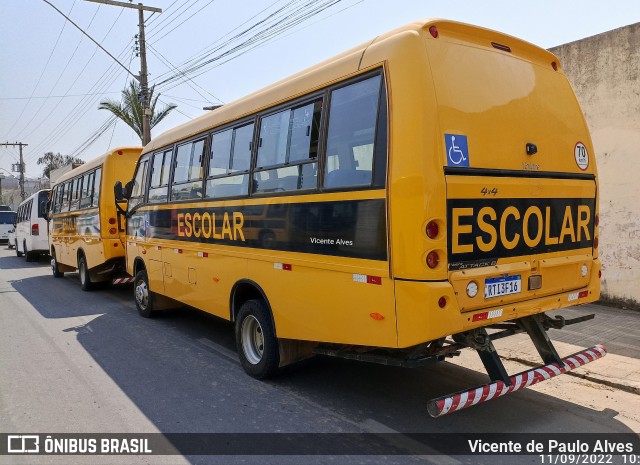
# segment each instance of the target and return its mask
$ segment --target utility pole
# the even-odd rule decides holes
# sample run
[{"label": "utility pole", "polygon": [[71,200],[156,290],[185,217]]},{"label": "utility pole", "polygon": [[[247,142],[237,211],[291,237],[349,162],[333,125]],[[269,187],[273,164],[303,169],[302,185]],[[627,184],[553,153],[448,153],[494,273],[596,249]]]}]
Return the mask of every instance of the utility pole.
[{"label": "utility pole", "polygon": [[7,142],[5,143],[1,143],[0,146],[19,146],[19,152],[20,160],[19,164],[13,164],[12,172],[19,172],[20,176],[19,180],[20,194],[22,199],[26,198],[26,193],[24,187],[24,180],[25,166],[23,156],[23,148],[29,145],[20,142],[12,143]]},{"label": "utility pole", "polygon": [[128,8],[137,9],[139,18],[139,31],[138,38],[140,50],[140,73],[136,78],[140,84],[141,90],[140,94],[143,113],[143,135],[142,144],[145,145],[149,143],[151,139],[150,131],[151,129],[151,114],[148,84],[148,74],[146,56],[146,47],[144,23],[144,11],[148,11],[161,13],[163,9],[145,6],[141,3],[136,4],[110,0],[84,0],[86,1]]},{"label": "utility pole", "polygon": [[143,112],[143,146],[146,146],[150,142],[151,138],[150,130],[151,128],[151,116],[150,101],[148,89],[148,76],[146,54],[146,47],[144,23],[144,13],[143,9],[139,9],[139,35],[140,59],[141,63],[140,78],[141,92]]}]

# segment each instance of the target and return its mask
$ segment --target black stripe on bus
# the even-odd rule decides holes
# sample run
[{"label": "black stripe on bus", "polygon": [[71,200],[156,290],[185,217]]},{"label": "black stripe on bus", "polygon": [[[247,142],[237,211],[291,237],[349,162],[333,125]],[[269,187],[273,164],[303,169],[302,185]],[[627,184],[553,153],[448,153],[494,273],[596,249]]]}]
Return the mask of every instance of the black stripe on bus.
[{"label": "black stripe on bus", "polygon": [[455,167],[444,167],[444,171],[445,175],[485,176],[495,177],[538,178],[567,179],[574,179],[595,180],[595,175],[588,173],[575,173],[561,172],[539,171],[529,171],[498,169],[473,168]]},{"label": "black stripe on bus", "polygon": [[127,235],[135,237],[171,240],[209,244],[215,244],[365,259],[387,261],[386,213],[384,199],[293,203],[274,203],[241,206],[181,207],[166,209],[139,209],[127,221]]}]

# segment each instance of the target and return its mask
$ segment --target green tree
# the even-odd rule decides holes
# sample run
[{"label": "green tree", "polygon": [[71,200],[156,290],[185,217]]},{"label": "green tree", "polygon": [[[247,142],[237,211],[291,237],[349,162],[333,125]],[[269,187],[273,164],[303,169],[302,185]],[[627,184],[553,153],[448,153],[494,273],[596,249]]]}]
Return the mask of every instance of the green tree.
[{"label": "green tree", "polygon": [[50,178],[50,172],[54,170],[70,164],[83,164],[84,162],[82,159],[68,155],[64,155],[64,156],[59,153],[55,154],[52,152],[46,152],[42,157],[38,158],[37,163],[39,165],[44,165],[43,176]]},{"label": "green tree", "polygon": [[[138,136],[143,140],[143,110],[141,102],[138,83],[131,81],[128,88],[122,91],[122,101],[106,100],[100,102],[99,109],[104,109],[109,111],[124,122],[133,129]],[[156,105],[160,95],[153,96],[155,86],[149,90],[149,96],[151,115],[150,129],[152,128],[165,118],[171,111],[178,107],[176,104],[168,104],[163,109],[156,111]]]}]

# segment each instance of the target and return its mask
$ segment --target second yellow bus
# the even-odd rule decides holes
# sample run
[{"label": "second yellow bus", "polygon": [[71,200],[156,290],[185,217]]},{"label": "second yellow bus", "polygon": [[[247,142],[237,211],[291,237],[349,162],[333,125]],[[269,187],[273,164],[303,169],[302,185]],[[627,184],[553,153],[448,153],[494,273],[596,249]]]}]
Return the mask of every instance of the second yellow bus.
[{"label": "second yellow bus", "polygon": [[68,172],[55,182],[52,189],[49,211],[50,227],[50,252],[53,277],[61,277],[67,272],[78,270],[82,289],[89,290],[97,283],[109,282],[113,277],[125,273],[125,257],[124,242],[120,239],[124,232],[114,200],[113,185],[118,180],[132,175],[142,148],[126,147],[112,150]]}]

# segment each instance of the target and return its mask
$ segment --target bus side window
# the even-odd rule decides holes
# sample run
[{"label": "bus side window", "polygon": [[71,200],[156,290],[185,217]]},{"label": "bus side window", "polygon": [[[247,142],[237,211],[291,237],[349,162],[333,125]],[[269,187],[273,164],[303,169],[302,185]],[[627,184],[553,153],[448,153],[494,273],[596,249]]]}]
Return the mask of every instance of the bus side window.
[{"label": "bus side window", "polygon": [[149,203],[157,203],[166,202],[168,198],[168,188],[171,162],[172,154],[172,150],[167,150],[163,152],[158,152],[154,154],[151,169],[151,178],[148,199]]},{"label": "bus side window", "polygon": [[66,212],[69,210],[70,196],[70,192],[72,184],[71,181],[68,181],[63,184],[62,190],[61,201],[61,212]]},{"label": "bus side window", "polygon": [[79,177],[74,180],[73,183],[71,195],[72,195],[70,207],[70,211],[74,211],[79,209],[80,202],[80,198],[82,186],[82,181],[83,177]]},{"label": "bus side window", "polygon": [[248,195],[249,171],[251,155],[251,142],[253,135],[254,123],[233,129],[228,129],[212,135],[208,177],[206,185],[206,197],[211,198],[217,198]]},{"label": "bus side window", "polygon": [[321,115],[323,101],[320,99],[261,118],[260,125],[260,133],[254,178],[253,193],[263,193],[313,189],[317,188],[317,156]]},{"label": "bus side window", "polygon": [[91,207],[99,207],[99,200],[101,188],[101,168],[99,168],[94,172],[93,188],[91,200]]},{"label": "bus side window", "polygon": [[54,213],[58,213],[60,211],[62,195],[63,184],[59,184],[61,185],[56,186],[55,190],[54,201],[52,208],[52,212]]},{"label": "bus side window", "polygon": [[56,213],[56,206],[59,194],[59,187],[61,186],[56,186],[52,189],[51,194],[51,199],[50,214],[52,214]]},{"label": "bus side window", "polygon": [[92,172],[84,176],[84,182],[82,188],[80,200],[80,204],[79,208],[82,209],[89,208],[91,205],[91,197],[93,186],[95,172]]},{"label": "bus side window", "polygon": [[363,186],[371,186],[372,182],[373,160],[377,118],[381,81],[381,76],[379,75],[332,91],[330,108],[327,141],[324,188],[339,188]]},{"label": "bus side window", "polygon": [[202,170],[204,154],[205,139],[200,140],[189,142],[178,146],[175,157],[174,168],[174,175],[171,190],[171,201],[202,198]]},{"label": "bus side window", "polygon": [[143,203],[144,199],[145,185],[147,175],[147,171],[148,159],[140,161],[135,175],[133,189],[128,204],[128,210],[130,211],[139,205]]}]

